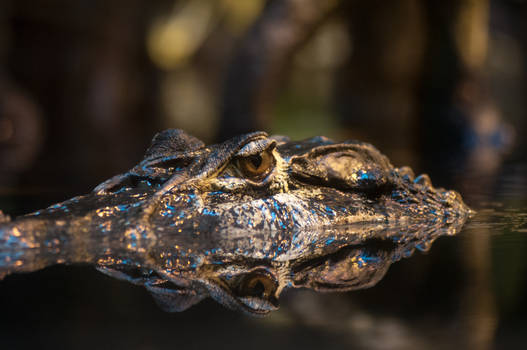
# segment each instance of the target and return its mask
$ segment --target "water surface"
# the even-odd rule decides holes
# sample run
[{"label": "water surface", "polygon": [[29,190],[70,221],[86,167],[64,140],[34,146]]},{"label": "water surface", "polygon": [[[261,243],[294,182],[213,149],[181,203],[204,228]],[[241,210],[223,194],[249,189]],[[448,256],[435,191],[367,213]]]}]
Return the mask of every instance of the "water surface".
[{"label": "water surface", "polygon": [[[328,294],[293,290],[282,296],[280,310],[263,319],[253,318],[227,310],[209,300],[181,313],[165,313],[158,308],[144,289],[106,277],[87,266],[54,266],[39,272],[9,276],[0,285],[0,306],[3,311],[0,326],[0,336],[7,348],[23,348],[39,344],[46,348],[72,348],[79,349],[123,347],[134,349],[152,349],[164,347],[203,348],[207,347],[267,349],[271,347],[290,348],[348,348],[367,349],[518,348],[526,341],[527,325],[527,163],[509,162],[494,173],[463,172],[445,181],[445,186],[459,189],[466,201],[478,212],[457,236],[440,237],[430,251],[416,254],[391,266],[386,276],[373,288],[356,292]],[[26,208],[38,208],[37,204],[27,202]]]}]

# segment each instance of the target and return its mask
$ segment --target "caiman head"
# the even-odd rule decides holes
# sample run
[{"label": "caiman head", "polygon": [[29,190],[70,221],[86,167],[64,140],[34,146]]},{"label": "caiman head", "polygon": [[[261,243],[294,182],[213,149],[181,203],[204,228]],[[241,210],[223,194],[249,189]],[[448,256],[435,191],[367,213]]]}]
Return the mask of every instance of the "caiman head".
[{"label": "caiman head", "polygon": [[112,178],[96,187],[92,193],[74,198],[9,222],[4,215],[0,227],[0,273],[34,270],[53,263],[89,262],[110,275],[143,285],[153,293],[160,305],[171,311],[181,311],[209,295],[227,306],[255,314],[264,314],[276,308],[278,296],[286,287],[305,287],[320,290],[347,290],[369,287],[379,280],[392,262],[410,254],[415,248],[426,249],[437,235],[457,232],[471,212],[456,192],[433,187],[427,175],[415,177],[410,168],[394,168],[387,158],[371,145],[355,141],[337,143],[321,136],[295,143],[284,137],[269,137],[263,132],[247,134],[210,147],[180,130],[167,130],[155,136],[143,160],[130,171]]}]

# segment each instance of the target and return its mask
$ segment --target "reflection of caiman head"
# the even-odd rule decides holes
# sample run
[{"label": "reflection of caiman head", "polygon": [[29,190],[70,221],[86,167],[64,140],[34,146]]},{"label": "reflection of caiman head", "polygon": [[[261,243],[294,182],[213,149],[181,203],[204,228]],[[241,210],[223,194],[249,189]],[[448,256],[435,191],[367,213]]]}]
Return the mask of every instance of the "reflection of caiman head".
[{"label": "reflection of caiman head", "polygon": [[167,310],[182,310],[209,295],[226,305],[258,315],[276,308],[278,295],[286,287],[307,287],[319,290],[346,290],[367,287],[380,279],[390,264],[420,244],[430,243],[435,231],[456,232],[471,212],[456,192],[433,188],[426,174],[415,178],[409,168],[395,168],[371,145],[353,141],[338,144],[322,136],[294,143],[282,137],[268,137],[264,132],[248,134],[211,147],[179,130],[167,130],[157,135],[143,160],[134,168],[99,185],[93,192],[16,219],[0,227],[0,251],[9,261],[0,262],[0,273],[33,270],[57,261],[95,263],[102,270],[114,276],[145,285]]}]

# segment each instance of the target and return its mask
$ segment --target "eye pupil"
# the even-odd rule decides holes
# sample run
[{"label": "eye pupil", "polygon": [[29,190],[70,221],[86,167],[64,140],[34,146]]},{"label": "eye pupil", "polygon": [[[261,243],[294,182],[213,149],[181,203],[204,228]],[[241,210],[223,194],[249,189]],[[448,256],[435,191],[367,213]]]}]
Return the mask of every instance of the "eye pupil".
[{"label": "eye pupil", "polygon": [[256,155],[248,157],[248,159],[251,163],[254,168],[257,169],[261,166],[262,162],[262,158],[261,155]]},{"label": "eye pupil", "polygon": [[247,295],[256,296],[262,298],[268,297],[272,292],[275,287],[274,283],[270,279],[266,277],[261,275],[257,275],[249,278],[250,279],[246,280],[242,288],[243,294]]},{"label": "eye pupil", "polygon": [[261,280],[258,280],[253,287],[253,294],[257,296],[263,297],[266,293],[266,289],[264,285]]},{"label": "eye pupil", "polygon": [[268,151],[264,151],[259,154],[249,156],[240,158],[237,161],[237,165],[239,169],[244,176],[248,178],[255,179],[263,178],[267,174],[268,174],[275,164],[275,160],[272,154]]}]

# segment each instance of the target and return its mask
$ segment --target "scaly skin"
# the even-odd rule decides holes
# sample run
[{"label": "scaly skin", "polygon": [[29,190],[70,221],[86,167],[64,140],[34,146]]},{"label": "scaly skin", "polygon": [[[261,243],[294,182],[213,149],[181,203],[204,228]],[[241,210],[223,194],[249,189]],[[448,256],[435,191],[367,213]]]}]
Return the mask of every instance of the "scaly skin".
[{"label": "scaly skin", "polygon": [[409,168],[394,168],[386,157],[369,144],[352,141],[337,144],[322,136],[294,143],[284,137],[270,137],[261,132],[243,135],[217,145],[205,146],[201,141],[178,130],[166,130],[155,137],[143,160],[128,172],[114,177],[96,187],[93,192],[11,220],[0,212],[0,277],[15,272],[33,271],[57,263],[90,263],[109,275],[143,285],[153,294],[160,305],[168,311],[181,311],[209,296],[229,307],[260,316],[277,308],[279,294],[287,287],[304,287],[319,290],[350,290],[372,286],[383,276],[391,263],[411,254],[415,248],[426,249],[440,235],[457,233],[472,212],[456,192],[433,187],[426,174],[415,178]]}]

